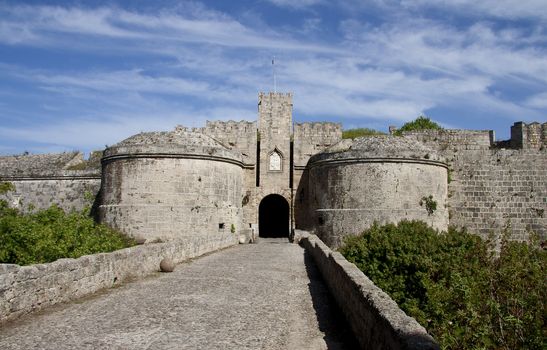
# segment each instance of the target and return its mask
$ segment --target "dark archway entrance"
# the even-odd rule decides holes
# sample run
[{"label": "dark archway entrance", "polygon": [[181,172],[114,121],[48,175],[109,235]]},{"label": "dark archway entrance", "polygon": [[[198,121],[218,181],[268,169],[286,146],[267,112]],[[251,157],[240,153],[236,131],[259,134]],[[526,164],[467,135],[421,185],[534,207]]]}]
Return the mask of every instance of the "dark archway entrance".
[{"label": "dark archway entrance", "polygon": [[263,198],[259,206],[259,237],[289,237],[289,205],[285,198],[276,194],[272,194]]}]

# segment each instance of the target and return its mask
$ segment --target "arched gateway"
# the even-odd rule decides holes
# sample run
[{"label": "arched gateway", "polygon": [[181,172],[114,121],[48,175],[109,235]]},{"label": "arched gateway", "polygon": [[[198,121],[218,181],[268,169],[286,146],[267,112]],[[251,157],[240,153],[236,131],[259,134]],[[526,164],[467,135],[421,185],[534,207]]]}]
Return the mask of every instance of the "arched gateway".
[{"label": "arched gateway", "polygon": [[289,237],[289,205],[286,199],[280,195],[274,194],[270,194],[262,199],[259,206],[259,237]]}]

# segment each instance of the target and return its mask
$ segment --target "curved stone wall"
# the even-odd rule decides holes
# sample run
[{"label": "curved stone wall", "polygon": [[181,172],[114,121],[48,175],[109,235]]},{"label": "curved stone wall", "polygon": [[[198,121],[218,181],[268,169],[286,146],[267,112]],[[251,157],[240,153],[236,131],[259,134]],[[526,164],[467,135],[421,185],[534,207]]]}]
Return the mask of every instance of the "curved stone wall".
[{"label": "curved stone wall", "polygon": [[[312,219],[315,223],[317,235],[331,247],[339,247],[343,242],[343,238],[348,235],[357,235],[374,223],[398,222],[404,219],[411,220],[421,220],[440,230],[446,230],[448,226],[447,193],[447,167],[434,153],[419,148],[411,150],[414,154],[406,153],[402,147],[400,152],[392,149],[388,152],[375,148],[373,153],[366,149],[353,148],[347,151],[321,154],[311,159],[309,164],[308,197]],[[436,203],[436,209],[430,213],[423,198],[430,196]]]},{"label": "curved stone wall", "polygon": [[[101,221],[133,237],[147,241],[172,239],[177,237],[215,232],[229,232],[233,229],[237,231],[241,229],[243,165],[236,155],[220,145],[210,141],[203,135],[187,134],[175,139],[176,142],[166,142],[164,137],[148,145],[141,137],[136,143],[123,142],[107,150],[103,159],[102,203],[99,209]],[[151,137],[157,139],[157,134]]]}]

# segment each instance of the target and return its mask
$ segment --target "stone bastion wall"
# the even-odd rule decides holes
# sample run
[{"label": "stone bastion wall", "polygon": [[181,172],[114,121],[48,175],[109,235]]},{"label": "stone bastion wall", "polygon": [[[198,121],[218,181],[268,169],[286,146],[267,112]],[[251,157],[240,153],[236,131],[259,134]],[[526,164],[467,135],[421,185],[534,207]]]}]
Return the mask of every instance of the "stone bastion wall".
[{"label": "stone bastion wall", "polygon": [[337,247],[341,245],[345,236],[358,234],[376,222],[381,224],[391,222],[395,223],[404,219],[424,221],[436,229],[443,230],[448,229],[447,190],[447,166],[443,159],[434,151],[413,140],[398,137],[379,136],[356,139],[347,149],[332,148],[311,158],[308,167],[308,182],[305,201],[309,203],[309,216],[313,219],[310,225],[325,243],[331,247]]},{"label": "stone bastion wall", "polygon": [[102,201],[98,211],[101,221],[139,240],[149,241],[171,239],[190,234],[203,234],[211,232],[236,232],[242,228],[241,224],[243,191],[243,165],[241,157],[206,135],[182,131],[165,133],[145,133],[134,136],[106,150],[103,159]]},{"label": "stone bastion wall", "polygon": [[103,289],[112,287],[131,279],[142,277],[159,271],[160,262],[164,258],[172,259],[175,264],[211,252],[237,244],[236,236],[230,233],[223,233],[213,232],[206,235],[196,235],[189,237],[185,237],[166,243],[146,244],[112,252],[83,256],[77,259],[60,259],[52,263],[23,266],[8,264],[0,264],[0,324],[31,312],[59,303],[77,299]]}]

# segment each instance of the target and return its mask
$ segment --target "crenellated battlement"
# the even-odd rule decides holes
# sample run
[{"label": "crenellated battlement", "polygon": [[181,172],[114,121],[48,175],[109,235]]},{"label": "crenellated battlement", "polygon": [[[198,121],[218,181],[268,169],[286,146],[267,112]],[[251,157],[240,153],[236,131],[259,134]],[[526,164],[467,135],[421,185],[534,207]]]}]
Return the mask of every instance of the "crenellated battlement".
[{"label": "crenellated battlement", "polygon": [[295,136],[298,135],[306,136],[315,135],[319,135],[323,136],[327,135],[332,134],[341,138],[342,129],[342,125],[340,123],[328,122],[306,122],[302,123],[294,123],[294,130]]},{"label": "crenellated battlement", "polygon": [[278,92],[260,92],[259,95],[259,101],[265,98],[274,99],[289,99],[292,101],[293,94],[290,92],[286,93]]},{"label": "crenellated battlement", "polygon": [[510,144],[512,148],[533,149],[543,149],[547,148],[547,122],[542,124],[537,122],[533,122],[529,124],[522,122],[515,122],[511,128],[511,137]]},{"label": "crenellated battlement", "polygon": [[230,121],[207,121],[206,125],[203,129],[207,132],[223,132],[228,133],[232,132],[241,133],[256,132],[256,122],[242,120],[238,121],[228,120]]}]

